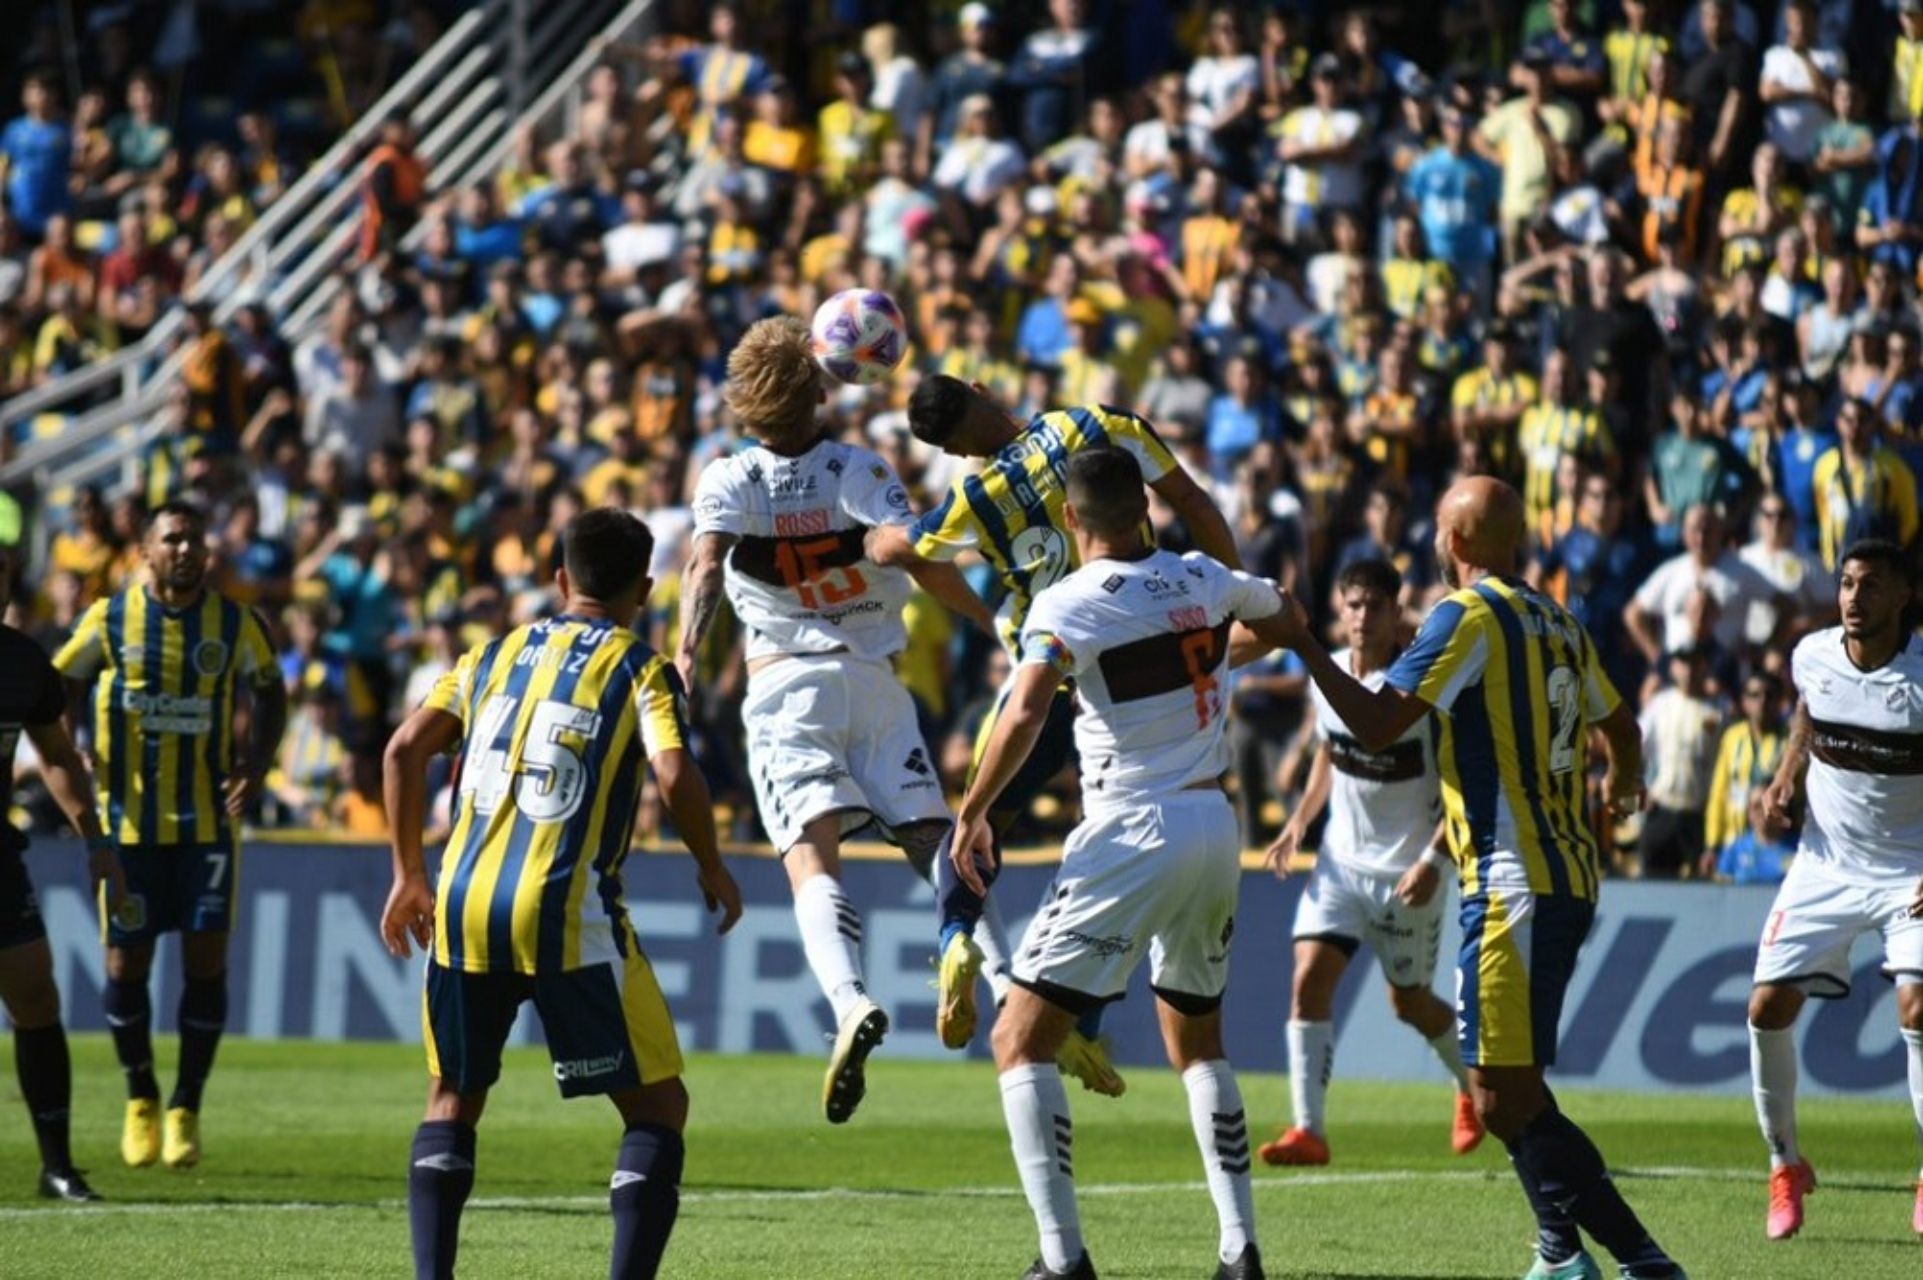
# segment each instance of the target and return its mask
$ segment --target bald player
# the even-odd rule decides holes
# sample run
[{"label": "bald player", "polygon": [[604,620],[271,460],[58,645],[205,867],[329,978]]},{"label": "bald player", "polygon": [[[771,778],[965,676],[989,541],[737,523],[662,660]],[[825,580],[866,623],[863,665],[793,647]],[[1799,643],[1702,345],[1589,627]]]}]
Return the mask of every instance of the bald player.
[{"label": "bald player", "polygon": [[1616,1189],[1593,1142],[1558,1107],[1543,1078],[1554,1060],[1562,999],[1595,914],[1600,875],[1598,844],[1583,811],[1589,725],[1600,731],[1608,751],[1607,791],[1612,812],[1627,815],[1642,804],[1641,757],[1636,721],[1600,669],[1592,640],[1569,614],[1516,577],[1525,538],[1524,504],[1512,488],[1488,477],[1471,477],[1450,488],[1438,509],[1436,558],[1452,591],[1431,613],[1380,689],[1366,688],[1316,641],[1298,601],[1286,604],[1285,643],[1298,651],[1328,705],[1365,750],[1382,751],[1433,710],[1442,724],[1438,749],[1448,840],[1461,877],[1457,1027],[1477,1111],[1488,1131],[1504,1143],[1540,1226],[1535,1259],[1524,1280],[1594,1280],[1602,1274],[1583,1244],[1582,1231],[1614,1254],[1628,1280],[1682,1277],[1685,1272],[1658,1246]]}]

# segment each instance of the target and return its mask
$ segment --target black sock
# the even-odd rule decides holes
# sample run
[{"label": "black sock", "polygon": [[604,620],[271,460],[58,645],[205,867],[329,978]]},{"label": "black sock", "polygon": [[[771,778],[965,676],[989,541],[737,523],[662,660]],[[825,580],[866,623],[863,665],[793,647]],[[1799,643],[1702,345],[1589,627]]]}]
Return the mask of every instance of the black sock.
[{"label": "black sock", "polygon": [[1537,1220],[1538,1232],[1537,1250],[1543,1261],[1552,1266],[1567,1262],[1581,1252],[1583,1247],[1580,1233],[1573,1219],[1565,1208],[1546,1199],[1533,1172],[1520,1157],[1516,1144],[1506,1144],[1513,1168]]},{"label": "black sock", "polygon": [[1521,1131],[1511,1149],[1519,1168],[1527,1167],[1546,1203],[1560,1207],[1624,1267],[1626,1276],[1664,1276],[1672,1273],[1674,1265],[1655,1242],[1609,1178],[1601,1155],[1587,1135],[1555,1106],[1554,1101]]},{"label": "black sock", "polygon": [[168,1107],[199,1111],[204,1084],[211,1070],[227,1017],[227,981],[225,973],[210,979],[188,978],[179,1001],[177,1017],[180,1039],[180,1060],[176,1087]]},{"label": "black sock", "polygon": [[63,1173],[72,1168],[69,1140],[71,1089],[71,1070],[67,1040],[62,1026],[57,1022],[41,1028],[14,1028],[16,1070],[22,1095],[30,1114],[40,1150],[42,1168]]},{"label": "black sock", "polygon": [[677,1215],[685,1148],[681,1134],[664,1126],[645,1124],[626,1129],[609,1195],[615,1226],[610,1280],[651,1280],[656,1275]]},{"label": "black sock", "polygon": [[152,1033],[150,999],[146,978],[137,982],[109,979],[104,990],[104,1014],[109,1024],[118,1060],[127,1078],[129,1099],[159,1099],[159,1088],[153,1069]]},{"label": "black sock", "polygon": [[408,1200],[416,1280],[449,1280],[454,1274],[461,1211],[474,1185],[476,1137],[474,1128],[456,1121],[426,1121],[418,1127],[411,1148]]},{"label": "black sock", "polygon": [[[956,829],[951,824],[941,843],[932,865],[940,923],[940,947],[945,950],[951,937],[960,931],[971,934],[985,909],[984,899],[961,881],[949,857]],[[991,833],[994,839],[993,860],[989,864],[976,863],[986,885],[992,886],[1001,866],[1000,837],[991,820]]]}]

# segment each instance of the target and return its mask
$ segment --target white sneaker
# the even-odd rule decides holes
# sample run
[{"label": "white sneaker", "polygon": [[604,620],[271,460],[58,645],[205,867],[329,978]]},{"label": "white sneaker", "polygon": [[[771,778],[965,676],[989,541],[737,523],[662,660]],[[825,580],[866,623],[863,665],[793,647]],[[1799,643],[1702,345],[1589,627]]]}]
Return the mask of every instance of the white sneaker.
[{"label": "white sneaker", "polygon": [[889,1028],[889,1021],[885,1012],[870,999],[863,997],[840,1023],[823,1086],[822,1099],[826,1118],[830,1124],[842,1124],[850,1119],[865,1095],[865,1061],[874,1048],[880,1044]]}]

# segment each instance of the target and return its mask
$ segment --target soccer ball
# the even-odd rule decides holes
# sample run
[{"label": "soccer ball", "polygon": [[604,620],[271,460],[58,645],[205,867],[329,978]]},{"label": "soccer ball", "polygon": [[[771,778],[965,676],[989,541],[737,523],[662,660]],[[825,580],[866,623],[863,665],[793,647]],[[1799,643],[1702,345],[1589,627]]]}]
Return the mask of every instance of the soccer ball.
[{"label": "soccer ball", "polygon": [[869,386],[887,377],[901,363],[907,346],[904,316],[895,301],[885,292],[855,288],[837,293],[825,301],[816,312],[811,325],[811,350],[819,367],[841,383]]}]

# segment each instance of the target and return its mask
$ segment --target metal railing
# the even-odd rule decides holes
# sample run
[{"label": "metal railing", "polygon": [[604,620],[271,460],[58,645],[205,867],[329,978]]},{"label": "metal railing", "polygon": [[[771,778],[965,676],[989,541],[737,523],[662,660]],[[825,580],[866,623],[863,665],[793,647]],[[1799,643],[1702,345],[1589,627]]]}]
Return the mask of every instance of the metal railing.
[{"label": "metal railing", "polygon": [[[215,301],[215,318],[225,320],[251,301],[265,302],[290,344],[312,329],[341,288],[340,270],[359,227],[359,177],[368,145],[386,119],[402,113],[414,124],[431,194],[468,185],[497,168],[520,127],[548,124],[596,61],[600,37],[617,37],[639,24],[653,0],[486,0],[457,20],[433,47],[209,269],[186,301]],[[0,471],[0,486],[31,484],[41,495],[118,472],[135,479],[142,449],[184,357],[177,345],[185,326],[182,308],[171,309],[140,342],[0,405],[0,433],[50,412],[66,418],[57,433],[27,442]],[[419,227],[405,244],[418,244]]]}]

